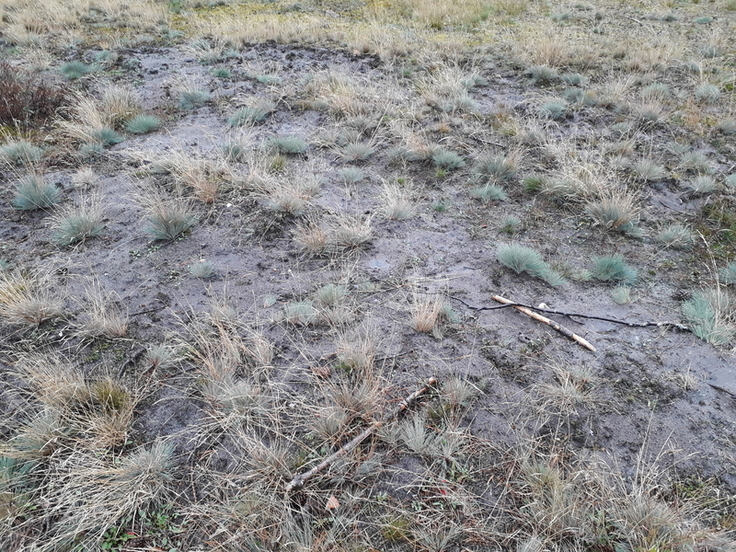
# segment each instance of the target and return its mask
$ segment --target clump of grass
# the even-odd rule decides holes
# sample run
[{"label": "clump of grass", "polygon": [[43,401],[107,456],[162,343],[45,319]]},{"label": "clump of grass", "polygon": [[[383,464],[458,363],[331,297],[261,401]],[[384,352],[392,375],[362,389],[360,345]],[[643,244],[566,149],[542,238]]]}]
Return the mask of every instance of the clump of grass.
[{"label": "clump of grass", "polygon": [[532,84],[543,86],[552,84],[560,80],[559,72],[555,68],[544,65],[537,65],[529,68],[526,72],[527,75],[531,77]]},{"label": "clump of grass", "polygon": [[49,528],[44,540],[61,547],[72,539],[84,548],[93,549],[102,546],[108,528],[114,527],[128,519],[134,520],[146,512],[159,507],[169,498],[169,489],[173,486],[174,450],[170,444],[159,441],[148,447],[141,447],[114,461],[96,452],[79,451],[66,462],[61,469],[58,485],[49,488],[49,514],[56,521]]},{"label": "clump of grass", "polygon": [[714,177],[707,175],[702,175],[698,176],[686,183],[686,185],[691,194],[698,196],[699,195],[707,195],[715,192],[720,188]]},{"label": "clump of grass", "polygon": [[499,228],[499,232],[505,233],[509,235],[513,235],[520,229],[521,225],[521,220],[514,216],[508,216],[504,218]]},{"label": "clump of grass", "polygon": [[35,174],[31,174],[24,177],[17,183],[14,197],[11,201],[12,207],[19,210],[29,210],[46,209],[51,207],[60,201],[61,197],[61,190],[54,184],[48,183],[41,175]]},{"label": "clump of grass", "polygon": [[447,305],[443,297],[435,296],[422,296],[416,295],[412,303],[411,312],[411,327],[418,332],[425,333],[431,333],[439,339],[442,335],[441,324],[443,320],[443,313],[446,309]]},{"label": "clump of grass", "polygon": [[98,143],[87,143],[80,145],[77,154],[79,159],[84,162],[90,163],[98,160],[104,155],[105,151],[103,145]]},{"label": "clump of grass", "polygon": [[734,174],[727,176],[724,180],[724,184],[727,189],[732,192],[736,189],[736,174]]},{"label": "clump of grass", "polygon": [[485,185],[472,188],[470,192],[471,197],[479,200],[484,203],[488,203],[492,201],[503,201],[507,199],[507,195],[503,188],[495,184],[485,184]]},{"label": "clump of grass", "polygon": [[631,291],[630,287],[626,286],[618,286],[611,291],[611,295],[612,299],[615,303],[620,305],[627,304],[631,302]]},{"label": "clump of grass", "polygon": [[539,109],[539,115],[544,118],[548,118],[554,120],[560,120],[566,117],[567,113],[567,107],[566,103],[558,101],[550,101],[541,105]]},{"label": "clump of grass", "polygon": [[660,181],[667,177],[667,173],[666,169],[650,160],[645,159],[632,163],[630,168],[635,177],[640,180],[647,182],[651,182]]},{"label": "clump of grass", "polygon": [[365,246],[373,240],[373,234],[372,219],[348,215],[339,215],[330,220],[328,238],[330,248],[337,253],[343,253],[357,250]]},{"label": "clump of grass", "polygon": [[711,173],[713,169],[707,156],[701,152],[684,151],[680,158],[680,168],[684,170],[707,174]]},{"label": "clump of grass", "polygon": [[180,109],[187,110],[192,110],[200,107],[208,103],[212,97],[209,91],[203,90],[184,90],[180,92],[178,105]]},{"label": "clump of grass", "polygon": [[552,286],[558,286],[565,283],[565,279],[558,273],[551,269],[538,252],[528,247],[516,244],[501,244],[497,250],[497,258],[503,265],[515,271],[517,274],[526,273],[531,276],[540,278]]},{"label": "clump of grass", "polygon": [[104,147],[111,146],[120,143],[126,139],[120,134],[112,128],[108,127],[102,127],[100,128],[92,129],[90,132],[90,137],[93,144],[98,144]]},{"label": "clump of grass", "polygon": [[478,158],[472,168],[472,173],[474,177],[482,180],[492,180],[503,183],[508,182],[515,178],[518,171],[519,160],[518,155],[502,156],[488,154]]},{"label": "clump of grass", "polygon": [[211,72],[212,75],[217,78],[224,79],[230,79],[232,76],[232,72],[229,70],[225,68],[213,68]]},{"label": "clump of grass", "polygon": [[717,128],[724,134],[728,135],[732,135],[736,134],[736,119],[728,117],[718,122]]},{"label": "clump of grass", "polygon": [[145,134],[156,130],[160,127],[161,123],[159,118],[151,115],[139,114],[128,120],[125,126],[126,131],[132,134]]},{"label": "clump of grass", "polygon": [[238,141],[233,141],[226,143],[222,146],[221,150],[223,158],[227,161],[238,162],[243,162],[246,158],[247,150],[245,146]]},{"label": "clump of grass", "polygon": [[653,83],[643,88],[640,93],[643,99],[647,101],[662,100],[669,98],[671,95],[670,87],[664,83]]},{"label": "clump of grass", "polygon": [[714,103],[718,101],[721,96],[721,92],[718,86],[713,84],[707,83],[703,83],[694,90],[694,94],[696,98],[702,102],[707,103]]},{"label": "clump of grass", "polygon": [[638,210],[635,204],[636,196],[630,193],[613,191],[603,195],[602,197],[588,201],[585,207],[586,213],[593,219],[594,224],[609,230],[618,231],[634,235],[638,234],[638,229],[634,223],[638,214]]},{"label": "clump of grass", "polygon": [[286,136],[282,137],[274,137],[268,140],[266,144],[268,148],[283,154],[296,155],[303,154],[307,151],[308,145],[304,139],[294,136]]},{"label": "clump of grass", "polygon": [[318,310],[311,301],[301,301],[290,303],[284,306],[283,313],[284,319],[287,323],[300,326],[304,326],[315,323],[319,320],[319,312]]},{"label": "clump of grass", "polygon": [[22,165],[31,166],[40,161],[43,151],[42,149],[25,140],[11,140],[0,147],[0,160],[11,165]]},{"label": "clump of grass", "polygon": [[461,156],[454,152],[441,148],[437,148],[432,155],[432,160],[434,164],[438,169],[442,169],[447,171],[452,170],[456,170],[465,166],[465,161]]},{"label": "clump of grass", "polygon": [[83,309],[78,330],[81,335],[88,338],[96,338],[100,337],[115,338],[123,337],[127,334],[129,318],[127,312],[123,307],[119,297],[116,293],[104,289],[97,279],[91,281],[85,290],[85,298],[82,302]]},{"label": "clump of grass", "polygon": [[63,313],[63,297],[55,293],[56,282],[54,282],[49,274],[40,272],[30,274],[17,271],[0,271],[0,319],[9,324],[27,326],[36,326]]},{"label": "clump of grass", "polygon": [[719,288],[713,288],[695,291],[691,299],[682,303],[682,312],[694,334],[707,342],[716,345],[727,345],[736,335],[736,327],[733,323],[734,306],[726,291]]},{"label": "clump of grass", "polygon": [[719,276],[720,282],[724,284],[731,285],[736,284],[736,261],[732,261],[724,268],[719,271]]},{"label": "clump of grass", "polygon": [[239,127],[263,122],[276,109],[276,105],[272,102],[268,100],[263,100],[251,106],[242,107],[233,113],[228,119],[229,124],[234,127]]},{"label": "clump of grass", "polygon": [[102,208],[98,197],[93,196],[88,198],[83,198],[79,205],[70,205],[62,209],[52,217],[53,242],[61,246],[68,246],[84,242],[89,239],[99,236],[104,229]]},{"label": "clump of grass", "polygon": [[593,258],[593,268],[591,274],[595,279],[606,282],[620,282],[626,284],[632,284],[636,282],[638,275],[636,270],[627,264],[621,256],[617,255],[611,256],[597,256]]},{"label": "clump of grass", "polygon": [[197,215],[193,211],[191,205],[186,201],[178,199],[155,201],[146,206],[147,214],[147,224],[143,231],[154,240],[160,240],[171,241],[177,238],[186,232],[196,223],[198,219]]},{"label": "clump of grass", "polygon": [[405,220],[414,216],[416,210],[415,203],[412,198],[412,191],[406,187],[396,184],[385,183],[380,197],[381,203],[381,210],[386,217],[393,220]]},{"label": "clump of grass", "polygon": [[351,186],[356,184],[362,181],[366,178],[366,174],[361,168],[357,167],[345,167],[339,171],[339,174],[344,181],[346,185]]},{"label": "clump of grass", "polygon": [[524,190],[528,193],[538,193],[542,191],[546,188],[547,184],[547,177],[543,175],[531,175],[523,179],[522,185]]},{"label": "clump of grass", "polygon": [[206,279],[210,278],[214,276],[216,271],[215,265],[211,262],[205,260],[201,260],[194,263],[189,266],[189,272],[192,277],[200,279]]},{"label": "clump of grass", "polygon": [[341,154],[344,159],[350,162],[367,161],[375,152],[375,148],[370,143],[362,142],[351,142],[344,147]]},{"label": "clump of grass", "polygon": [[662,229],[656,238],[658,242],[666,246],[678,249],[689,249],[695,242],[695,235],[692,230],[688,227],[679,223],[673,223]]},{"label": "clump of grass", "polygon": [[65,77],[70,80],[76,80],[96,71],[96,67],[84,63],[79,61],[72,61],[61,64],[60,70]]}]

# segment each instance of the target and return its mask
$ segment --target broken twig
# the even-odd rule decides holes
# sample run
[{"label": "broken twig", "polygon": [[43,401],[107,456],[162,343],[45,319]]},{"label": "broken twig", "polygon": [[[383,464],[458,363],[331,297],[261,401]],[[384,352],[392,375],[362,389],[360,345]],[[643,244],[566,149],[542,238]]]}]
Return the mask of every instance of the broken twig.
[{"label": "broken twig", "polygon": [[322,471],[331,465],[334,461],[350,452],[354,449],[367,438],[388,422],[394,419],[403,412],[419,397],[426,392],[437,383],[437,379],[433,377],[427,381],[425,385],[405,398],[391,416],[383,420],[372,422],[365,430],[355,437],[341,448],[305,473],[294,476],[292,480],[288,483],[285,490],[287,494],[295,490],[302,488],[306,482],[316,474]]},{"label": "broken twig", "polygon": [[509,305],[521,312],[532,318],[549,326],[593,352],[596,352],[595,347],[590,343],[567,328],[548,318],[540,315],[528,308],[514,304],[514,302],[497,295],[493,295],[492,299],[500,303]]},{"label": "broken twig", "polygon": [[472,310],[480,311],[500,309],[514,307],[521,307],[538,312],[567,317],[571,319],[576,318],[580,318],[596,320],[623,325],[630,327],[672,327],[682,331],[690,332],[692,330],[685,325],[679,323],[666,321],[660,322],[633,322],[600,316],[577,313],[573,313],[546,308],[532,306],[523,303],[511,302],[497,306],[476,307],[469,304],[457,297],[452,296],[451,298],[460,302]]}]

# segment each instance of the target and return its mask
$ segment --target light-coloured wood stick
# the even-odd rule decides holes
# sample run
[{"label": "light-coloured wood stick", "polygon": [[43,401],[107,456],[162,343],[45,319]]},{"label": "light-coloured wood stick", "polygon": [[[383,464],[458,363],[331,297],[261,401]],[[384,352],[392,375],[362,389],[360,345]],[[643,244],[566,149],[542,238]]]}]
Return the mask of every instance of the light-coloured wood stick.
[{"label": "light-coloured wood stick", "polygon": [[287,485],[285,489],[287,494],[295,490],[302,488],[306,482],[316,474],[322,471],[331,465],[334,461],[352,451],[367,438],[388,422],[395,418],[407,409],[419,397],[426,392],[437,383],[437,378],[432,377],[426,382],[424,386],[414,392],[403,400],[391,416],[383,420],[372,422],[367,428],[337,451],[306,472],[295,476]]},{"label": "light-coloured wood stick", "polygon": [[570,330],[554,321],[535,312],[525,307],[514,305],[514,302],[498,295],[493,295],[492,299],[500,303],[510,305],[515,309],[538,321],[543,323],[549,326],[593,352],[596,352],[596,348],[589,342],[580,336],[574,333]]}]

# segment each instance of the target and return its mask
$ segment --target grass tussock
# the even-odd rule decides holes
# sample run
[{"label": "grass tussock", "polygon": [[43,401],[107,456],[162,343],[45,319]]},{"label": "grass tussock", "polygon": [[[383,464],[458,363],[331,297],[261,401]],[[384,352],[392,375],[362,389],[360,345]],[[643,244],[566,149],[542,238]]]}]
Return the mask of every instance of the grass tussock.
[{"label": "grass tussock", "polygon": [[61,189],[55,184],[48,182],[43,175],[32,173],[20,179],[16,185],[15,193],[11,203],[12,207],[18,210],[28,211],[49,209],[61,200]]},{"label": "grass tussock", "polygon": [[60,246],[69,246],[79,244],[101,235],[104,229],[102,206],[100,200],[97,196],[92,195],[82,198],[78,205],[68,205],[57,211],[52,217],[53,241]]},{"label": "grass tussock", "polygon": [[695,291],[689,300],[683,302],[681,307],[684,316],[694,334],[708,343],[721,346],[729,344],[736,335],[736,325],[734,321],[734,307],[733,300],[725,289],[719,288],[713,288]]},{"label": "grass tussock", "polygon": [[497,248],[497,257],[500,263],[512,270],[518,274],[525,273],[531,276],[539,278],[553,286],[558,286],[565,283],[565,279],[558,273],[551,268],[542,258],[538,252],[528,247],[516,244],[503,244]]},{"label": "grass tussock", "polygon": [[51,274],[47,272],[25,273],[18,270],[13,271],[3,270],[0,274],[0,318],[5,324],[25,326],[37,326],[48,320],[60,316],[64,311],[64,295],[57,290],[57,286]]}]

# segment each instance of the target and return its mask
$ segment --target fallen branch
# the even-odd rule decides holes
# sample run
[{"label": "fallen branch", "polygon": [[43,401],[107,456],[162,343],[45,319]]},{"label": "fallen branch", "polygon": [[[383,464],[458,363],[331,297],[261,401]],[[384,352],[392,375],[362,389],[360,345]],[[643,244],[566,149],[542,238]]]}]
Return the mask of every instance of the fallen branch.
[{"label": "fallen branch", "polygon": [[355,437],[341,448],[305,473],[294,476],[292,480],[288,483],[285,489],[287,494],[303,487],[306,482],[315,475],[330,466],[334,461],[352,451],[366,439],[384,425],[398,416],[407,409],[419,397],[426,392],[437,383],[437,379],[433,377],[428,380],[425,385],[408,396],[402,401],[392,415],[383,420],[372,422],[365,430]]},{"label": "fallen branch", "polygon": [[576,318],[582,318],[603,321],[633,327],[672,327],[682,331],[690,332],[692,330],[685,325],[679,323],[666,321],[662,322],[632,322],[605,317],[576,313],[571,313],[547,308],[537,307],[521,303],[511,302],[497,306],[476,307],[469,304],[457,297],[452,296],[451,298],[458,301],[472,310],[481,311],[502,309],[512,307],[520,307],[539,312],[567,317],[571,319]]},{"label": "fallen branch", "polygon": [[515,304],[509,300],[497,295],[493,295],[492,299],[496,301],[510,306],[532,318],[549,326],[593,352],[596,352],[595,347],[590,343],[567,328],[548,318],[540,315],[525,306],[520,306]]}]

